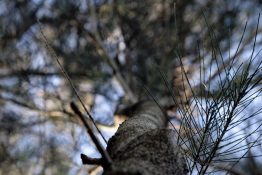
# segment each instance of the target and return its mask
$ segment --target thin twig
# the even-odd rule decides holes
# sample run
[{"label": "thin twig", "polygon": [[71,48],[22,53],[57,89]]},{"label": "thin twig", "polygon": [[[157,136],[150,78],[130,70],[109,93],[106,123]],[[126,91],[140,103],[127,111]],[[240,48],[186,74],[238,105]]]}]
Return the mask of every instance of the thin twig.
[{"label": "thin twig", "polygon": [[99,129],[95,123],[95,122],[92,116],[87,109],[85,105],[77,91],[71,79],[64,68],[63,67],[59,60],[59,59],[54,50],[53,50],[48,42],[48,41],[43,32],[42,27],[40,21],[38,21],[38,23],[40,27],[40,31],[44,40],[44,44],[45,42],[46,47],[52,56],[54,56],[59,66],[59,67],[63,74],[65,76],[74,92],[76,96],[80,102],[85,111],[89,117],[99,133],[105,142],[106,144],[107,142],[101,131]]},{"label": "thin twig", "polygon": [[[96,146],[98,150],[102,156],[103,160],[105,161],[105,165],[108,166],[110,166],[112,162],[112,161],[108,153],[103,147],[99,140],[98,139],[94,134],[91,128],[88,123],[85,119],[85,118],[78,108],[74,102],[71,102],[70,107],[71,105],[72,110],[77,114],[83,123],[86,129],[92,140]],[[82,159],[82,154],[81,157]]]}]

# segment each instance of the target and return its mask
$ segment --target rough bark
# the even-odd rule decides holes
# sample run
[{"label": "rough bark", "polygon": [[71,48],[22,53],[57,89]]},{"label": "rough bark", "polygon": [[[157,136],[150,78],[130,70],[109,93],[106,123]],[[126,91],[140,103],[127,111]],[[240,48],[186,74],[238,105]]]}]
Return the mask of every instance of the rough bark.
[{"label": "rough bark", "polygon": [[165,128],[167,121],[166,117],[154,102],[142,102],[134,105],[130,118],[121,124],[117,132],[108,142],[107,150],[113,161],[112,165],[109,167],[105,167],[104,174],[109,175],[172,175],[170,174],[179,175],[188,174],[185,160],[180,153],[176,143],[176,135],[175,131]]}]

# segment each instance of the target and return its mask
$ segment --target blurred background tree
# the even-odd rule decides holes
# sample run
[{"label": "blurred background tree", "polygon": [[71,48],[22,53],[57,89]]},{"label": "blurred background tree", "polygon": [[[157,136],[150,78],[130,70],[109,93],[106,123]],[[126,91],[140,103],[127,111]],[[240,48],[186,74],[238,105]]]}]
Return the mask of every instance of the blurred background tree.
[{"label": "blurred background tree", "polygon": [[[100,156],[78,121],[74,116],[68,105],[75,96],[70,84],[65,78],[57,65],[56,58],[46,47],[40,29],[59,58],[62,65],[73,81],[79,94],[93,115],[96,122],[107,139],[114,133],[118,122],[114,113],[126,106],[147,97],[146,86],[156,99],[179,120],[182,117],[176,114],[177,105],[172,104],[170,91],[165,85],[161,72],[163,72],[175,91],[174,95],[180,99],[179,105],[187,105],[193,95],[189,86],[185,81],[181,67],[182,61],[186,73],[196,96],[200,98],[205,94],[209,94],[209,98],[213,97],[211,92],[202,93],[209,87],[216,82],[226,68],[237,66],[246,61],[246,55],[251,53],[256,32],[257,17],[262,5],[261,1],[252,0],[248,1],[242,0],[229,1],[215,0],[175,0],[150,0],[140,1],[118,0],[67,0],[63,1],[53,0],[1,0],[0,5],[0,21],[1,25],[0,36],[1,40],[0,45],[0,114],[0,174],[85,174],[89,171],[93,170],[93,166],[82,167],[79,156],[80,152],[95,157]],[[261,26],[257,31],[256,46],[261,45]],[[237,49],[244,29],[245,33],[241,46]],[[224,60],[217,59],[217,55],[224,56]],[[202,64],[203,72],[199,74],[199,68]],[[233,54],[238,50],[237,57]],[[181,62],[177,58],[180,54]],[[245,23],[249,20],[245,29]],[[205,77],[207,69],[209,73]]]}]

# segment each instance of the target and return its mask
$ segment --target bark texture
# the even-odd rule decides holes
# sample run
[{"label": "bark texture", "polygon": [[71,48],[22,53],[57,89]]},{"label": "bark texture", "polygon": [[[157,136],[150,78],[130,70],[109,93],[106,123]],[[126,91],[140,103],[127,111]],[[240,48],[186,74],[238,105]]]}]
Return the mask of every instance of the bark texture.
[{"label": "bark texture", "polygon": [[134,105],[130,118],[121,124],[117,132],[108,142],[107,150],[113,161],[112,166],[104,170],[104,175],[173,175],[180,175],[187,174],[187,169],[184,157],[182,157],[176,144],[176,139],[177,137],[175,131],[165,128],[167,122],[166,117],[154,102],[142,102]]}]

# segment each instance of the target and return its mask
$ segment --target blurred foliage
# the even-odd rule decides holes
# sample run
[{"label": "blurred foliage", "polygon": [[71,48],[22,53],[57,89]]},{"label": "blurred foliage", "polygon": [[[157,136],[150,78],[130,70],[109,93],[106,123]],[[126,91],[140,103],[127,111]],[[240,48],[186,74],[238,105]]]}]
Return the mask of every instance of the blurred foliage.
[{"label": "blurred foliage", "polygon": [[[142,1],[126,0],[66,0],[62,1],[54,0],[1,0],[0,5],[0,97],[0,174],[86,174],[88,169],[93,167],[82,167],[78,153],[90,150],[87,154],[99,156],[78,121],[74,118],[68,106],[71,100],[75,98],[74,93],[56,63],[56,59],[46,47],[39,28],[41,28],[50,45],[58,56],[64,68],[68,73],[88,108],[93,111],[95,119],[100,125],[112,125],[114,112],[119,105],[128,104],[139,99],[147,98],[144,87],[148,87],[154,96],[161,101],[170,96],[159,71],[163,71],[167,76],[168,81],[172,81],[174,88],[184,92],[181,77],[180,62],[176,59],[178,51],[187,71],[189,80],[195,83],[191,86],[198,92],[197,96],[201,97],[202,82],[194,82],[198,78],[197,69],[200,65],[200,60],[205,58],[203,69],[207,70],[216,64],[216,55],[223,54],[226,58],[227,68],[232,60],[229,52],[235,49],[241,37],[246,21],[249,20],[243,41],[238,53],[239,57],[236,66],[245,60],[243,55],[252,49],[256,20],[261,8],[261,1],[252,0],[248,1],[242,0],[229,1],[217,0],[146,0]],[[220,69],[215,73],[212,68],[212,74],[204,79],[205,87],[218,79]],[[257,45],[261,45],[261,40],[257,39]],[[258,29],[258,37],[262,30]],[[111,133],[104,133],[109,137]]]}]

